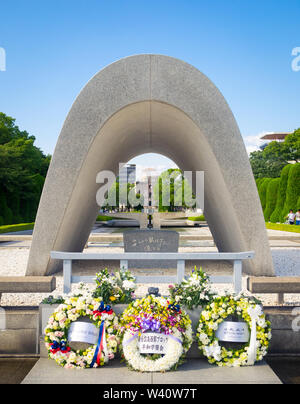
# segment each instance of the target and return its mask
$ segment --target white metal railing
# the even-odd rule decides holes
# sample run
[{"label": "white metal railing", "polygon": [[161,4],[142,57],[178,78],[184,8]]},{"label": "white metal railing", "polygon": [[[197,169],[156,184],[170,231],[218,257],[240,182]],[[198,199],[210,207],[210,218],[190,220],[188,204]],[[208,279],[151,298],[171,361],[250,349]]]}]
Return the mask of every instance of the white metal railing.
[{"label": "white metal railing", "polygon": [[51,251],[51,259],[63,260],[64,293],[70,293],[72,283],[93,283],[96,276],[72,276],[72,260],[120,260],[120,268],[128,269],[128,261],[135,260],[152,260],[177,261],[177,276],[136,276],[136,283],[180,283],[185,276],[185,260],[199,261],[206,260],[224,260],[233,261],[233,276],[221,276],[223,275],[210,276],[211,283],[229,283],[233,284],[235,293],[239,293],[242,289],[242,260],[254,258],[254,252],[222,253],[211,252],[205,253],[146,253],[142,252],[110,253],[87,253],[67,252]]}]

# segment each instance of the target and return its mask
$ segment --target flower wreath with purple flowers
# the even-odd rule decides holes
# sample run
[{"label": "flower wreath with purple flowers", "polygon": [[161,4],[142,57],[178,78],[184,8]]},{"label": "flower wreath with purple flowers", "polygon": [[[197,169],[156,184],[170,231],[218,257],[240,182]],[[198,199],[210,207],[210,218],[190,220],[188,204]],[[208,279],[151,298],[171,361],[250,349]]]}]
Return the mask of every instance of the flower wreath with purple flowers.
[{"label": "flower wreath with purple flowers", "polygon": [[[191,321],[187,314],[171,299],[150,295],[146,297],[132,302],[124,312],[120,319],[120,331],[122,356],[129,368],[143,372],[151,372],[175,370],[180,364],[184,362],[186,352],[188,351],[193,341]],[[160,354],[159,343],[152,353],[151,348],[151,343],[149,353],[141,352],[141,340],[147,335],[151,336],[152,349],[156,346],[152,339],[164,341],[166,345]]]}]

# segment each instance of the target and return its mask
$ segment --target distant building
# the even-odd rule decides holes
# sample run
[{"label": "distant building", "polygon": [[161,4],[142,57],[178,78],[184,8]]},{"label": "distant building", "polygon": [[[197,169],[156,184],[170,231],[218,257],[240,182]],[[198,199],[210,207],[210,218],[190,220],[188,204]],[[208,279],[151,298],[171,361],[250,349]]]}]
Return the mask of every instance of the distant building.
[{"label": "distant building", "polygon": [[[284,142],[285,138],[291,133],[269,133],[271,134],[267,134],[260,138],[262,140],[266,142],[264,144],[260,146],[260,149],[263,150],[268,146],[269,142],[274,141],[280,142]],[[289,164],[294,164],[297,162],[295,161],[288,161]]]},{"label": "distant building", "polygon": [[134,164],[127,164],[122,167],[119,174],[119,182],[124,183],[135,184],[136,182],[136,165]]},{"label": "distant building", "polygon": [[283,142],[285,140],[286,136],[290,134],[291,133],[269,133],[271,134],[267,134],[260,138],[261,140],[268,141],[274,141]]}]

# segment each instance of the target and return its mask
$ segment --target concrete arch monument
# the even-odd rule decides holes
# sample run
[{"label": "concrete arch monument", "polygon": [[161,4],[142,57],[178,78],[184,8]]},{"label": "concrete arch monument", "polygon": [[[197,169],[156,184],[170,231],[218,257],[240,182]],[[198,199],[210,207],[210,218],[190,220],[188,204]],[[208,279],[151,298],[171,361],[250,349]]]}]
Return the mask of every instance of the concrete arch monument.
[{"label": "concrete arch monument", "polygon": [[171,158],[181,169],[193,171],[200,170],[205,172],[205,214],[217,246],[221,252],[255,251],[255,259],[244,264],[244,271],[254,275],[273,275],[273,265],[262,210],[245,147],[236,122],[230,109],[220,92],[208,78],[191,65],[170,57],[158,55],[138,55],[119,60],[103,69],[88,82],[75,101],[67,117],[58,140],[45,183],[37,215],[26,275],[45,275],[57,272],[58,262],[50,259],[50,251],[82,251],[99,210],[95,197],[99,186],[96,182],[96,174],[102,170],[118,171],[118,162],[124,162],[141,153],[156,152]]}]

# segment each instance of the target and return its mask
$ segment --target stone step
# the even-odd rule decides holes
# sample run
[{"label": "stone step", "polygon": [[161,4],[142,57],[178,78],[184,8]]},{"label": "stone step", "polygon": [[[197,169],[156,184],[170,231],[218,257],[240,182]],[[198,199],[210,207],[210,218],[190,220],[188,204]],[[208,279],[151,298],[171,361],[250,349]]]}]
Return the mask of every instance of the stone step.
[{"label": "stone step", "polygon": [[50,293],[56,289],[56,278],[53,276],[0,276],[0,293],[45,293],[49,292]]},{"label": "stone step", "polygon": [[35,354],[37,351],[37,328],[33,329],[29,329],[9,330],[10,329],[0,331],[0,354],[18,354],[16,353],[22,354],[26,353],[31,354]]},{"label": "stone step", "polygon": [[281,384],[280,380],[265,362],[261,362],[252,367],[230,368],[222,368],[208,364],[207,360],[196,359],[187,361],[186,363],[179,367],[177,371],[162,373],[144,373],[131,371],[123,364],[116,360],[112,361],[106,366],[100,369],[84,369],[79,372],[75,370],[67,370],[60,367],[52,360],[41,358],[25,378],[21,384],[108,384],[142,384],[146,385],[157,384],[185,384],[189,385],[194,384]]}]

